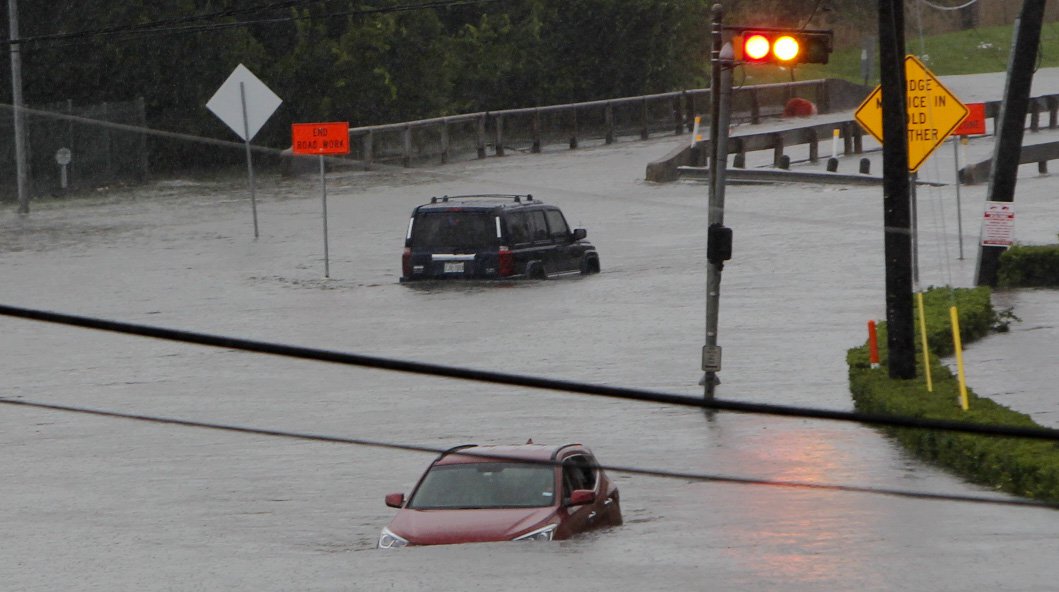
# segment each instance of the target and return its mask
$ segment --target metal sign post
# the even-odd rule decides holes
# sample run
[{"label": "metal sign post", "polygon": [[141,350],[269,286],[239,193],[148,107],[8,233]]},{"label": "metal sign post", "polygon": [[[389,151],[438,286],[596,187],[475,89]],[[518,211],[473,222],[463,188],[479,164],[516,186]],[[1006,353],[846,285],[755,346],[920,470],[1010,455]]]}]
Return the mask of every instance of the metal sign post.
[{"label": "metal sign post", "polygon": [[259,237],[257,218],[255,188],[250,143],[252,139],[283,101],[251,72],[240,63],[207,103],[206,107],[234,131],[245,143],[250,190],[253,213],[254,237]]},{"label": "metal sign post", "polygon": [[324,154],[349,154],[349,133],[348,122],[333,122],[331,123],[296,123],[292,125],[292,150],[293,154],[318,155],[322,196],[322,208],[324,252],[325,278],[329,278],[329,255],[327,213],[325,164]]},{"label": "metal sign post", "polygon": [[68,186],[68,178],[67,167],[70,163],[72,159],[72,154],[70,149],[64,147],[57,150],[55,157],[57,163],[60,167],[60,183],[61,189],[66,190]]}]

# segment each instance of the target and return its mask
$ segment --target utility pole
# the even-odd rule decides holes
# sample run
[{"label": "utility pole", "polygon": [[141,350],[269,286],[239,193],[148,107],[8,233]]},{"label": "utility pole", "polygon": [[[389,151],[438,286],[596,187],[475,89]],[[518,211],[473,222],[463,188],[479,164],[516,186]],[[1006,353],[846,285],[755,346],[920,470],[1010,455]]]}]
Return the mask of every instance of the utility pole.
[{"label": "utility pole", "polygon": [[[1037,58],[1043,17],[1045,9],[1045,0],[1025,0],[1020,15],[1016,21],[1014,37],[1006,81],[1005,95],[998,121],[997,140],[995,144],[987,201],[1013,202],[1032,80]],[[980,246],[976,270],[976,285],[996,286],[1000,255],[1007,249],[1003,246]]]},{"label": "utility pole", "polygon": [[17,187],[19,206],[18,212],[26,215],[29,211],[28,178],[28,165],[26,157],[24,116],[22,95],[21,62],[19,35],[17,0],[8,0],[9,8],[9,18],[10,60],[12,72],[12,94]]},{"label": "utility pole", "polygon": [[879,29],[883,132],[884,246],[886,270],[886,294],[888,361],[889,377],[899,379],[910,379],[916,376],[914,339],[911,214],[907,128],[905,54],[903,0],[879,0]]}]

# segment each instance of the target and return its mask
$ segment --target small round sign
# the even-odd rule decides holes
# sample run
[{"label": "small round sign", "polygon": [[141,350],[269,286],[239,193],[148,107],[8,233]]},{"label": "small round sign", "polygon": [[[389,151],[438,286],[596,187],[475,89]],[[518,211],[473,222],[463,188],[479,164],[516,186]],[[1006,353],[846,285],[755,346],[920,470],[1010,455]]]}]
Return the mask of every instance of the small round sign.
[{"label": "small round sign", "polygon": [[59,165],[66,165],[70,163],[72,158],[72,154],[70,149],[64,147],[57,150],[55,157],[56,161]]}]

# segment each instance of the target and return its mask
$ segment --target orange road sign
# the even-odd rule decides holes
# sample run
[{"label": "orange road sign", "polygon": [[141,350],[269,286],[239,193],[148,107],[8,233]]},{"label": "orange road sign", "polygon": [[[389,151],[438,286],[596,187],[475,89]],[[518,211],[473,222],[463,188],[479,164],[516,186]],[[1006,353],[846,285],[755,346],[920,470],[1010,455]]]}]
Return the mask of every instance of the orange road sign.
[{"label": "orange road sign", "polygon": [[296,154],[322,155],[329,154],[346,154],[350,153],[349,140],[349,129],[348,122],[332,122],[328,123],[292,123],[292,151]]},{"label": "orange road sign", "polygon": [[[933,152],[960,124],[968,115],[968,108],[931,73],[922,62],[912,54],[905,58],[906,84],[907,131],[909,159],[908,170],[914,173]],[[861,126],[880,142],[883,142],[882,109],[882,90],[880,85],[868,96],[855,113],[855,118]]]},{"label": "orange road sign", "polygon": [[966,136],[969,135],[986,135],[986,124],[985,103],[967,103],[969,113],[965,120],[953,131],[952,135]]}]

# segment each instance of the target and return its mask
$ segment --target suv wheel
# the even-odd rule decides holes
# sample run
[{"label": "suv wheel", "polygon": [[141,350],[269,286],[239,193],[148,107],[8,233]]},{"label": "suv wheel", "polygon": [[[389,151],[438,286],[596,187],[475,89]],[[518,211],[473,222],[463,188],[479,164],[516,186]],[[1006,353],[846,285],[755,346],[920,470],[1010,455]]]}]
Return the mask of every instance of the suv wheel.
[{"label": "suv wheel", "polygon": [[582,275],[587,275],[601,272],[600,271],[600,265],[598,257],[593,257],[587,256],[581,260],[581,271]]},{"label": "suv wheel", "polygon": [[540,261],[532,261],[527,264],[525,277],[532,279],[546,279],[546,276],[543,265]]}]

